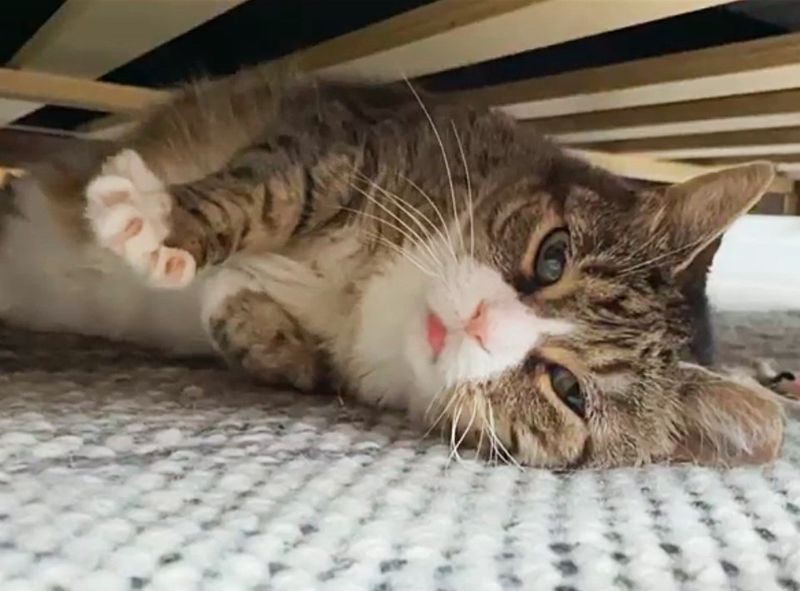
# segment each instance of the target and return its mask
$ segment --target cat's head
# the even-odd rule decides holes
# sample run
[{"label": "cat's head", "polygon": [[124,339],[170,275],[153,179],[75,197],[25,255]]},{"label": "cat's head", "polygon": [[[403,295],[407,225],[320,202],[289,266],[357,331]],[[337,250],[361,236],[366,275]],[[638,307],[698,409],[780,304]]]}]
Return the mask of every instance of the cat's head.
[{"label": "cat's head", "polygon": [[758,385],[743,382],[679,360],[690,332],[690,318],[678,281],[682,271],[762,196],[775,176],[771,164],[755,163],[705,175],[665,189],[640,191],[566,159],[549,165],[545,174],[522,174],[483,193],[475,188],[471,207],[461,182],[454,189],[462,209],[459,222],[441,226],[424,245],[414,248],[415,261],[404,260],[405,275],[397,274],[398,305],[411,311],[398,329],[404,332],[403,354],[414,372],[417,409],[429,424],[454,425],[452,442],[466,441],[501,455],[511,454],[521,463],[550,467],[630,465],[658,461],[694,461],[716,465],[768,461],[777,455],[782,439],[781,407]]}]

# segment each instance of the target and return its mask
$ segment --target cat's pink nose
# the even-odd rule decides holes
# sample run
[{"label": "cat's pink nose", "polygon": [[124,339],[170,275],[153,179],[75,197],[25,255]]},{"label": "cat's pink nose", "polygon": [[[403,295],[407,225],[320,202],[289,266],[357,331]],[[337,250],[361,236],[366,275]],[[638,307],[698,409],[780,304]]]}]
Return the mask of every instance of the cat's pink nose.
[{"label": "cat's pink nose", "polygon": [[465,326],[465,330],[466,334],[476,340],[481,346],[485,348],[488,331],[488,311],[486,303],[482,300],[478,305],[472,315],[467,322]]}]

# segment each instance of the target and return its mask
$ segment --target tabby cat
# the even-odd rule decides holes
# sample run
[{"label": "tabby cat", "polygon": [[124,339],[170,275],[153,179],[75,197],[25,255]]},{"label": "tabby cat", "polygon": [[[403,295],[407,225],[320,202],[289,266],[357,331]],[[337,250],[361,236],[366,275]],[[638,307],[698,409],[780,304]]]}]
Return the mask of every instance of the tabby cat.
[{"label": "tabby cat", "polygon": [[324,386],[340,387],[364,403],[405,410],[422,429],[446,425],[454,445],[468,444],[504,460],[549,467],[633,465],[657,461],[721,463],[765,462],[777,456],[782,439],[782,412],[767,390],[681,360],[692,329],[692,310],[680,280],[693,261],[766,191],[775,174],[770,164],[754,162],[663,189],[641,190],[570,155],[502,114],[420,95],[409,85],[375,87],[270,75],[258,68],[228,78],[190,85],[156,108],[109,153],[55,161],[12,183],[0,223],[0,319],[30,329],[70,331],[141,343],[183,354],[216,353],[264,383],[309,390]]}]

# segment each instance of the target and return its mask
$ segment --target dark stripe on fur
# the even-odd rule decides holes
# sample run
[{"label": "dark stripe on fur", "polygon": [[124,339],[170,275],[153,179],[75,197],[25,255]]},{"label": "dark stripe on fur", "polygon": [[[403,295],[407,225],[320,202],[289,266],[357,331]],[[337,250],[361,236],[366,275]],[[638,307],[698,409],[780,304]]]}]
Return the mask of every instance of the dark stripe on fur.
[{"label": "dark stripe on fur", "polygon": [[306,166],[304,170],[303,204],[299,219],[294,229],[295,234],[303,231],[307,224],[313,212],[314,200],[314,196],[316,192],[316,188],[313,176],[310,167]]}]

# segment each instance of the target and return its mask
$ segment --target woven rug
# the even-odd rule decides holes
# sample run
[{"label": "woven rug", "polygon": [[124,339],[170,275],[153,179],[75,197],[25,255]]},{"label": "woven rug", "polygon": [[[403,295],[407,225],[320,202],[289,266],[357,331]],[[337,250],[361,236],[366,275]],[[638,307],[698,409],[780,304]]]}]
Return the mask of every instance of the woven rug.
[{"label": "woven rug", "polygon": [[[163,361],[149,353],[70,337],[29,334],[0,330],[0,590],[106,591],[134,589],[305,590],[322,589],[391,591],[529,589],[554,591],[719,589],[800,590],[800,428],[790,423],[783,459],[768,469],[649,468],[563,474],[450,461],[447,447],[435,440],[423,441],[397,416],[379,414],[337,399],[266,392],[208,362]],[[776,358],[788,367],[800,367],[800,314],[724,314],[718,320],[723,356],[731,362],[757,354]]]}]

